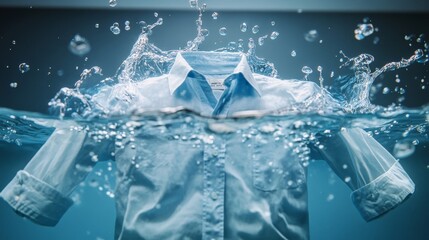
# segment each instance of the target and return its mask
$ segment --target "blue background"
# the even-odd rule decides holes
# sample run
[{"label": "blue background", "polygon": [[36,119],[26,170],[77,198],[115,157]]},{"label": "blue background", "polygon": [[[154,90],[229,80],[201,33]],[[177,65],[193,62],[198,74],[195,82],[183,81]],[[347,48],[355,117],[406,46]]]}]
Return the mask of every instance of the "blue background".
[{"label": "blue background", "polygon": [[[140,31],[136,22],[143,20],[149,23],[156,21],[152,11],[116,11],[98,10],[26,9],[0,8],[0,107],[47,113],[47,103],[62,86],[73,86],[83,69],[96,65],[101,66],[105,77],[113,75],[120,64],[128,55]],[[203,51],[226,46],[228,42],[269,34],[275,30],[281,34],[275,41],[267,39],[265,45],[257,49],[258,56],[267,58],[277,66],[281,78],[303,78],[301,67],[307,65],[315,70],[319,64],[323,66],[326,83],[330,83],[329,74],[332,70],[337,74],[341,73],[338,53],[341,49],[350,57],[366,52],[375,56],[374,68],[412,55],[414,50],[421,47],[414,40],[412,46],[404,39],[404,35],[424,33],[428,37],[429,14],[372,13],[262,12],[220,12],[218,20],[212,20],[210,11],[204,16],[204,23],[211,33],[208,39],[201,47]],[[426,239],[429,234],[429,207],[427,201],[429,195],[428,142],[419,144],[414,155],[400,161],[416,184],[416,191],[414,195],[394,210],[372,222],[366,223],[351,203],[349,190],[322,161],[309,166],[309,190],[311,239]],[[79,188],[81,203],[72,207],[57,226],[53,228],[39,226],[19,217],[2,201],[0,205],[0,239],[67,239],[113,239],[115,213],[113,200],[94,188]],[[164,50],[187,46],[186,42],[194,37],[196,12],[178,11],[158,11],[160,17],[164,17],[164,25],[155,29],[151,41]],[[382,82],[388,86],[407,86],[405,106],[416,107],[429,103],[429,86],[426,78],[426,89],[422,91],[420,80],[428,75],[428,67],[421,64],[415,64],[408,68],[386,74],[375,82]],[[14,145],[2,143],[0,147],[0,188],[4,187],[19,169],[23,168],[40,145],[18,147]],[[67,47],[70,40],[78,32],[90,41],[92,48],[87,61],[70,53]],[[362,41],[355,41],[353,31],[365,16],[380,30]],[[372,101],[385,106],[397,101],[399,95],[395,93],[385,95],[378,93]],[[311,43],[304,41],[304,34],[311,29],[317,29],[322,43],[316,42]],[[18,65],[22,62],[30,63],[31,71],[25,74],[18,73]],[[120,22],[121,34],[113,35],[109,29],[113,22]],[[239,32],[240,22],[247,22],[249,29],[247,33]],[[218,35],[218,29],[225,25],[229,31],[226,37]],[[252,35],[250,29],[255,23],[261,27],[260,33]],[[128,19],[131,23],[132,31],[124,31],[123,24]],[[14,89],[9,87],[10,82],[18,82],[18,88]],[[380,38],[380,44],[372,44],[375,35]],[[311,74],[309,79],[317,82],[318,74]],[[396,73],[401,77],[401,83],[394,82]],[[329,194],[335,195],[333,201],[326,201]],[[289,53],[294,50],[298,53],[294,59]],[[63,77],[57,74],[58,70],[64,71]],[[101,26],[97,29],[93,26],[97,23]],[[271,26],[271,21],[275,21],[277,25]],[[386,146],[390,151],[393,146]],[[11,44],[14,39],[17,45]],[[106,167],[100,164],[99,168]]]}]

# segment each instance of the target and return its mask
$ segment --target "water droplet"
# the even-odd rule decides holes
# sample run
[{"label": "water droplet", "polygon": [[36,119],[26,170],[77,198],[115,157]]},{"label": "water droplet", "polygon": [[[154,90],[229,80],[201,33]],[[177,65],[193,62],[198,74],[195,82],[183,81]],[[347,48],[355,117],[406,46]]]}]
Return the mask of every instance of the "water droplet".
[{"label": "water droplet", "polygon": [[78,34],[76,34],[72,39],[69,44],[69,50],[74,54],[79,56],[83,56],[90,52],[91,48],[89,42],[83,37]]},{"label": "water droplet", "polygon": [[225,27],[221,27],[219,30],[219,34],[222,36],[226,36],[227,34],[227,29]]},{"label": "water droplet", "polygon": [[259,32],[259,27],[260,26],[256,25],[252,28],[252,33],[255,34]]},{"label": "water droplet", "polygon": [[291,52],[291,56],[294,57],[296,57],[297,54],[295,50],[292,50]]},{"label": "water droplet", "polygon": [[130,29],[130,22],[129,21],[125,21],[125,25],[124,29],[127,31],[131,30]]},{"label": "water droplet", "polygon": [[196,0],[189,0],[190,7],[192,8],[196,8],[198,4],[198,1]]},{"label": "water droplet", "polygon": [[306,66],[305,66],[302,68],[302,72],[306,75],[304,76],[305,80],[308,80],[308,75],[310,75],[313,71],[310,67]]},{"label": "water droplet", "polygon": [[209,30],[207,29],[201,29],[201,34],[202,36],[207,37],[209,34]]},{"label": "water droplet", "polygon": [[316,41],[319,36],[319,35],[317,31],[317,30],[314,29],[309,31],[304,35],[306,36],[304,36],[306,41],[308,42],[312,42]]},{"label": "water droplet", "polygon": [[387,94],[390,93],[390,89],[388,87],[384,87],[382,91],[383,94]]},{"label": "water droplet", "polygon": [[394,146],[393,153],[396,158],[405,158],[412,155],[415,151],[415,146],[412,142],[405,140],[400,140],[402,141],[398,141]]},{"label": "water droplet", "polygon": [[115,196],[115,194],[111,191],[106,191],[106,195],[111,198],[114,198]]},{"label": "water droplet", "polygon": [[242,32],[246,32],[247,30],[247,25],[244,21],[240,26],[241,33]]},{"label": "water droplet", "polygon": [[376,36],[375,38],[374,36],[373,43],[375,45],[377,45],[379,43],[380,39],[380,38]]},{"label": "water droplet", "polygon": [[155,23],[158,25],[162,25],[163,23],[163,18],[158,18],[157,22]]},{"label": "water droplet", "polygon": [[266,34],[265,36],[259,37],[258,40],[258,44],[261,46],[264,44],[265,40],[268,36]]},{"label": "water droplet", "polygon": [[114,34],[116,35],[120,34],[120,30],[119,25],[116,21],[110,28],[110,31]]},{"label": "water droplet", "polygon": [[21,73],[25,73],[29,71],[30,70],[30,66],[29,65],[25,63],[21,63],[20,65],[19,63],[19,70]]},{"label": "water droplet", "polygon": [[306,66],[305,65],[302,69],[302,71],[304,74],[308,74],[307,75],[312,73],[313,71],[310,67]]},{"label": "water droplet", "polygon": [[99,29],[97,28],[99,28],[99,24],[97,22],[95,25],[95,28]]},{"label": "water droplet", "polygon": [[273,41],[274,40],[279,36],[279,33],[275,31],[271,33],[270,37]]},{"label": "water droplet", "polygon": [[13,88],[17,88],[18,84],[19,83],[13,82],[11,84],[10,82],[10,87]]},{"label": "water droplet", "polygon": [[255,48],[255,44],[253,38],[249,38],[248,46],[250,50],[251,49]]},{"label": "water droplet", "polygon": [[218,19],[218,15],[220,15],[216,12],[214,12],[212,13],[212,17],[215,21],[216,20]]},{"label": "water droplet", "polygon": [[115,7],[117,5],[117,1],[115,0],[109,0],[109,6],[111,7]]},{"label": "water droplet", "polygon": [[372,24],[358,24],[358,27],[354,30],[355,36],[355,37],[357,40],[361,40],[370,35],[374,32],[374,28]]},{"label": "water droplet", "polygon": [[275,26],[276,22],[275,21],[271,21],[271,26]]},{"label": "water droplet", "polygon": [[236,51],[237,47],[237,43],[235,42],[229,42],[227,47],[229,51],[234,52],[232,51]]},{"label": "water droplet", "polygon": [[77,164],[76,163],[75,168],[78,170],[83,172],[87,172],[88,173],[92,171],[93,167],[89,165]]}]

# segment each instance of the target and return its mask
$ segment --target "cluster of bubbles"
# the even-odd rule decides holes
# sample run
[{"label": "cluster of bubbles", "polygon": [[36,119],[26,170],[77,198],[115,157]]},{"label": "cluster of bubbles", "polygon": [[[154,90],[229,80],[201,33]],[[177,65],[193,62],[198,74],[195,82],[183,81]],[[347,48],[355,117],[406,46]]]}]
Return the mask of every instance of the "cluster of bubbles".
[{"label": "cluster of bubbles", "polygon": [[121,34],[120,33],[121,31],[119,27],[119,23],[115,22],[114,22],[112,26],[110,27],[110,31],[115,35]]}]

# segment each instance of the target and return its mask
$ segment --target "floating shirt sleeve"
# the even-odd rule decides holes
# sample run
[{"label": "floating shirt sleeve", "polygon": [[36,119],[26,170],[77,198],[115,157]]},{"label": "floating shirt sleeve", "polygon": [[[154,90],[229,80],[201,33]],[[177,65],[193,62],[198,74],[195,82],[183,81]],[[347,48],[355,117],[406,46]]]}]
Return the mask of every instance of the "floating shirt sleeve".
[{"label": "floating shirt sleeve", "polygon": [[415,185],[399,163],[385,148],[363,130],[358,128],[344,129],[332,137],[322,140],[325,148],[321,150],[322,154],[332,168],[336,173],[353,191],[351,197],[353,202],[365,220],[369,221],[387,212],[392,209],[414,192]]},{"label": "floating shirt sleeve", "polygon": [[85,130],[80,127],[69,128],[63,127],[56,129],[47,141],[31,160],[23,170],[19,171],[15,177],[3,190],[0,194],[1,197],[14,208],[17,213],[24,216],[41,225],[54,226],[66,211],[73,203],[69,197],[73,190],[86,176],[91,170],[97,159],[104,160],[108,144],[104,145],[88,134]]}]

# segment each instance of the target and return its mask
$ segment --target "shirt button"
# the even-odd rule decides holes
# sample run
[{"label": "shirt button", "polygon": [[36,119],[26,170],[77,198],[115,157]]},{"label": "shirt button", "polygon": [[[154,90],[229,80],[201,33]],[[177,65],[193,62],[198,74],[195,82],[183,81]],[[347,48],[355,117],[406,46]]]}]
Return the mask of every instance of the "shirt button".
[{"label": "shirt button", "polygon": [[213,200],[217,200],[218,196],[216,192],[211,192],[210,196],[212,199]]}]

